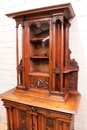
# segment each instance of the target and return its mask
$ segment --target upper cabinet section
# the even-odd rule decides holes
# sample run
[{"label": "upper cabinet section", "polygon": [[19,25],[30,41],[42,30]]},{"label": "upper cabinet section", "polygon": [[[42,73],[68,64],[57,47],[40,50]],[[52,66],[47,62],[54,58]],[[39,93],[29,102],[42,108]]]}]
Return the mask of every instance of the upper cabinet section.
[{"label": "upper cabinet section", "polygon": [[[75,60],[70,58],[70,54],[71,52],[69,48],[69,31],[70,25],[69,20],[75,16],[73,9],[70,3],[59,5],[58,5],[29,10],[8,14],[6,15],[16,20],[16,44],[17,70],[17,84],[15,93],[16,92],[25,92],[29,95],[40,97],[47,97],[51,100],[66,101],[69,96],[69,92],[77,92],[78,72],[79,69],[78,64]],[[20,26],[21,24],[21,28],[20,30]],[[20,36],[19,34],[21,34],[21,38]]]}]

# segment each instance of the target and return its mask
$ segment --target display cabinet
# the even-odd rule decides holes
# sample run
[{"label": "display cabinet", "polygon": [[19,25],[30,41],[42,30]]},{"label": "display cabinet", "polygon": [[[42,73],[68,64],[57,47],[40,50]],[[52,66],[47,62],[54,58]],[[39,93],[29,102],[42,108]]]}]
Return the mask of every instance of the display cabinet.
[{"label": "display cabinet", "polygon": [[[8,91],[0,95],[3,101],[4,106],[6,107],[7,113],[7,118],[8,130],[74,130],[74,116],[77,111],[80,99],[80,95],[78,91],[78,71],[79,69],[78,64],[75,60],[70,58],[71,52],[69,46],[69,31],[70,25],[69,20],[75,16],[74,11],[70,3],[63,4],[35,9],[18,12],[7,14],[6,15],[11,18],[15,19],[16,25],[16,46],[17,80],[17,84],[14,89]],[[21,24],[21,40],[19,37],[20,28],[19,27]]]}]

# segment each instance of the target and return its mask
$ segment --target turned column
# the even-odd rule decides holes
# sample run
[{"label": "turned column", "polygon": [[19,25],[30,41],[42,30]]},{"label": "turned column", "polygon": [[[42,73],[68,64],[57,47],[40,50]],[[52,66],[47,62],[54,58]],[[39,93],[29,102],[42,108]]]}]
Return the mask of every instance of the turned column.
[{"label": "turned column", "polygon": [[[19,58],[18,53],[19,55],[18,44],[18,24],[16,22],[16,65],[18,68],[19,62]],[[19,84],[19,74],[17,69],[17,87]]]},{"label": "turned column", "polygon": [[[25,67],[24,69],[25,63],[25,54],[24,49],[25,51],[24,47],[25,49],[24,38],[24,22],[23,21],[20,21],[16,22],[16,55],[17,63],[16,61],[17,69],[17,88],[16,86],[17,90],[25,90],[26,89],[25,84]],[[18,36],[19,32],[19,26],[20,24],[22,28],[21,32],[22,30],[21,34],[22,32],[21,36],[21,40],[20,43],[21,41],[21,46],[19,46],[19,34]],[[19,56],[21,55],[21,60]],[[21,52],[19,50],[20,48]]]},{"label": "turned column", "polygon": [[52,76],[53,74],[52,79],[53,79],[52,82],[52,90],[54,93],[55,89],[55,69],[56,69],[55,65],[56,55],[55,57],[56,53],[55,51],[57,50],[55,50],[56,40],[56,16],[52,18],[52,51],[53,49],[52,54],[52,68],[53,72]]},{"label": "turned column", "polygon": [[64,24],[63,19],[62,17],[61,23],[61,27],[60,34],[61,34],[60,38],[61,36],[60,41],[60,72],[61,70],[60,77],[60,91],[62,94],[63,84],[63,73],[64,65],[63,67],[64,63]]},{"label": "turned column", "polygon": [[13,113],[12,108],[11,106],[7,106],[6,109],[7,122],[7,130],[14,130],[13,127],[13,114],[12,111]]}]

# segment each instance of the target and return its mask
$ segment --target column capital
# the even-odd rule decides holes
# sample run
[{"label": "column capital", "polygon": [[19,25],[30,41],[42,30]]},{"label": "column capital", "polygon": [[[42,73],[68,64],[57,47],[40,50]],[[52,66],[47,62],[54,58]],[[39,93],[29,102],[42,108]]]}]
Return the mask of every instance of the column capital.
[{"label": "column capital", "polygon": [[52,17],[52,24],[55,25],[57,18],[57,16],[53,16],[55,17]]},{"label": "column capital", "polygon": [[24,27],[24,21],[16,21],[16,28],[20,27],[19,26],[20,24],[23,29]]}]

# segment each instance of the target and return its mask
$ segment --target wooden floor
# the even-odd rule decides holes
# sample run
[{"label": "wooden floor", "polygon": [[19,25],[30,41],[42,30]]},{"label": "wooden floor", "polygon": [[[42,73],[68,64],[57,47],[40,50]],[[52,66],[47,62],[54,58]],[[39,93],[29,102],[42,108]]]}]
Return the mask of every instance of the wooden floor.
[{"label": "wooden floor", "polygon": [[0,130],[7,130],[7,125],[5,123],[1,123],[0,121]]}]

